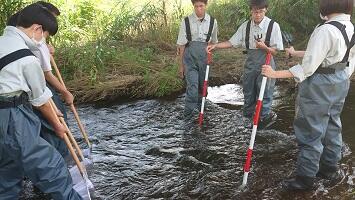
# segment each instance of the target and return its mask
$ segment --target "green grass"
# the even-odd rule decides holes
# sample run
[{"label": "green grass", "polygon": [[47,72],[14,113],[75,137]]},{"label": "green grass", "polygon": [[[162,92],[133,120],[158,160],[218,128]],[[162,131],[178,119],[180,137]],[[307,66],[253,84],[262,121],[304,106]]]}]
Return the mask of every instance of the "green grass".
[{"label": "green grass", "polygon": [[156,74],[152,75],[150,75],[146,80],[146,81],[147,88],[151,89],[149,91],[157,97],[161,97],[169,95],[175,92],[181,91],[183,87],[183,82],[177,76],[178,65],[168,65],[170,66],[166,66],[163,70]]},{"label": "green grass", "polygon": [[[58,19],[60,27],[59,33],[51,39],[51,43],[57,48],[56,59],[65,79],[72,82],[72,89],[77,90],[76,81],[87,88],[100,87],[107,81],[112,81],[112,77],[120,78],[125,76],[142,77],[142,83],[134,89],[133,94],[140,97],[151,96],[158,97],[168,95],[183,88],[183,82],[176,77],[177,67],[174,52],[177,35],[182,18],[192,12],[193,8],[190,0],[144,0],[140,1],[132,0],[75,0],[71,1],[61,0],[49,0],[61,9],[61,14]],[[304,48],[308,36],[319,19],[317,8],[317,2],[310,0],[270,0],[270,7],[268,15],[280,23],[282,29],[296,33],[297,39],[295,43],[301,43],[300,48]],[[219,0],[210,2],[208,12],[217,19],[219,26],[219,41],[224,41],[233,35],[241,23],[250,17],[249,8],[246,0]],[[4,28],[7,17],[26,5],[32,2],[31,0],[20,0],[16,1],[0,0],[0,29]],[[215,65],[229,65],[242,59],[238,55],[227,57],[217,53],[214,59],[223,60]]]},{"label": "green grass", "polygon": [[[152,97],[163,97],[179,91],[183,88],[183,82],[178,78],[177,73],[178,67],[176,63],[175,52],[173,47],[169,47],[168,50],[162,50],[157,44],[144,42],[133,42],[128,44],[118,41],[111,41],[104,43],[93,43],[80,46],[72,46],[59,49],[56,57],[62,73],[66,80],[70,82],[70,87],[75,90],[79,88],[82,90],[91,90],[94,88],[101,88],[101,90],[115,90],[116,84],[110,85],[109,83],[114,81],[112,77],[116,79],[127,76],[142,77],[142,80],[137,83],[136,87],[130,92],[129,96],[137,98]],[[101,86],[106,83],[106,87]],[[104,91],[96,91],[101,93]]]}]

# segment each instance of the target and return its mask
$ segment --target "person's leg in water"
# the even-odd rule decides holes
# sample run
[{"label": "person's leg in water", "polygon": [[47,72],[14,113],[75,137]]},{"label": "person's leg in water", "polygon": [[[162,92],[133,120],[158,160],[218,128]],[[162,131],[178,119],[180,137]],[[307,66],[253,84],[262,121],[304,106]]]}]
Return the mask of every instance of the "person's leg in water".
[{"label": "person's leg in water", "polygon": [[206,54],[205,50],[206,46],[199,42],[191,42],[185,50],[184,61],[185,67],[187,88],[186,89],[185,108],[184,113],[185,119],[190,120],[198,116],[199,111],[200,97],[199,90],[200,92],[200,73],[201,75],[200,68],[198,64],[201,63],[201,58],[199,55],[203,53]]},{"label": "person's leg in water", "polygon": [[45,193],[50,193],[54,199],[82,199],[73,188],[72,181],[64,160],[61,156],[55,149],[39,136],[40,127],[40,123],[38,119],[32,112],[29,106],[20,106],[19,108],[5,109],[0,109],[1,116],[3,116],[8,120],[1,120],[0,125],[0,135],[4,138],[0,142],[0,199],[17,199],[19,191],[21,190],[21,184],[23,176],[27,176],[33,183]]}]

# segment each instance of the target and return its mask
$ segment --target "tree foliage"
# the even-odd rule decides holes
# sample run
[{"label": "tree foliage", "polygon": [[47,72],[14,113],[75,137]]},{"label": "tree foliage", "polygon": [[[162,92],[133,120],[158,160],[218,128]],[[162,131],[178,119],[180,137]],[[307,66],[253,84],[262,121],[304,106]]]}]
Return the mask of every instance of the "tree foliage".
[{"label": "tree foliage", "polygon": [[10,16],[16,12],[24,6],[25,2],[24,0],[0,0],[0,33],[2,33],[4,27],[5,27],[7,20]]}]

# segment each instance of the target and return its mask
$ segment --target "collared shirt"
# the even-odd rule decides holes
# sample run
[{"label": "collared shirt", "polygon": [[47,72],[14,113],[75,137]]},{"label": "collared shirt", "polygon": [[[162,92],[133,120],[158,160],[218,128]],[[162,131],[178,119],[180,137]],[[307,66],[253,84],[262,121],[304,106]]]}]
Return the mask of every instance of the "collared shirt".
[{"label": "collared shirt", "polygon": [[[40,106],[44,104],[52,97],[52,93],[46,86],[43,72],[41,68],[40,63],[38,59],[32,56],[28,56],[20,59],[11,63],[3,68],[0,72],[0,95],[5,95],[11,93],[15,93],[20,91],[24,91],[28,94],[30,103],[34,106]],[[15,27],[8,26],[4,31],[4,35],[0,37],[0,58],[1,58],[11,53],[21,49],[35,49],[36,47],[28,36],[20,30]]]},{"label": "collared shirt", "polygon": [[[40,61],[43,72],[47,72],[52,70],[52,69],[50,62],[50,53],[46,43],[43,43],[38,47],[39,49],[40,50],[35,53],[36,52],[33,52]],[[39,55],[36,53],[39,52]]]},{"label": "collared shirt", "polygon": [[[209,29],[211,16],[206,13],[204,18],[202,20],[198,18],[196,14],[194,13],[189,16],[188,16],[190,23],[190,27],[191,31],[192,41],[195,41],[206,42],[207,37]],[[177,42],[178,45],[185,45],[188,43],[186,30],[185,21],[186,20],[182,20],[178,37]],[[218,43],[217,35],[218,31],[218,28],[217,21],[215,18],[214,23],[214,24],[211,35],[211,38],[209,42],[214,43]]]},{"label": "collared shirt", "polygon": [[50,62],[50,53],[48,47],[46,43],[42,43],[37,47],[31,48],[33,45],[32,41],[25,41],[26,43],[26,45],[28,45],[33,54],[40,60],[41,67],[44,72],[47,72],[52,70],[52,68]]},{"label": "collared shirt", "polygon": [[[238,29],[236,33],[231,37],[229,41],[235,48],[240,47],[246,48],[245,40],[246,34],[250,34],[249,35],[249,48],[252,49],[257,49],[256,46],[256,42],[254,38],[254,36],[258,35],[262,37],[261,41],[265,41],[266,35],[268,28],[271,19],[265,16],[262,21],[258,24],[257,24],[252,20],[251,19],[250,32],[246,33],[246,30],[248,21],[244,22]],[[279,24],[275,22],[274,23],[270,39],[270,47],[276,48],[278,50],[283,50],[283,43],[282,36]]]},{"label": "collared shirt", "polygon": [[[345,42],[344,38],[339,29],[332,25],[328,24],[324,24],[324,25],[317,27],[312,34],[309,40],[305,54],[302,63],[295,66],[289,69],[294,76],[297,82],[301,82],[312,75],[317,69],[320,65],[327,66],[340,62],[341,62],[347,50],[347,46]],[[338,21],[346,26],[346,32],[350,41],[354,31],[354,27],[350,20],[350,15],[345,14],[341,14],[328,20],[331,21]],[[354,63],[355,49],[352,48],[349,56],[350,66],[347,70],[348,75],[350,76],[354,69]]]}]

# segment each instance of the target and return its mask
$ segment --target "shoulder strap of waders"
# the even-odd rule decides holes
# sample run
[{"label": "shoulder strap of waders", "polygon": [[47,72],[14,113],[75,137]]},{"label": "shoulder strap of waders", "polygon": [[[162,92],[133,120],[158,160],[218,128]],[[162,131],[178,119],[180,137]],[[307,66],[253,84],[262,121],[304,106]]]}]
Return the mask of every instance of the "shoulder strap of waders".
[{"label": "shoulder strap of waders", "polygon": [[270,43],[272,31],[273,30],[274,20],[271,19],[270,23],[269,23],[267,31],[265,40],[265,44],[269,47],[270,47]]},{"label": "shoulder strap of waders", "polygon": [[215,19],[211,16],[210,17],[210,21],[209,28],[206,40],[206,42],[209,42],[211,37],[214,26]]},{"label": "shoulder strap of waders", "polygon": [[184,21],[185,19],[185,21],[186,39],[187,37],[188,42],[191,42],[192,40],[191,30],[190,26],[190,22],[188,17],[185,17]]},{"label": "shoulder strap of waders", "polygon": [[330,24],[334,26],[339,29],[342,34],[347,46],[347,50],[345,55],[342,60],[341,63],[345,63],[348,62],[350,51],[353,46],[354,46],[355,42],[355,38],[354,33],[350,41],[349,40],[348,36],[346,32],[346,26],[343,24],[337,21],[331,21],[326,23],[326,24]]},{"label": "shoulder strap of waders", "polygon": [[249,49],[250,43],[249,45],[250,33],[251,20],[249,20],[247,24],[246,31],[245,39],[245,43],[246,49]]},{"label": "shoulder strap of waders", "polygon": [[28,49],[20,49],[5,56],[0,59],[0,71],[6,66],[15,61],[28,56],[34,56],[34,54]]}]

